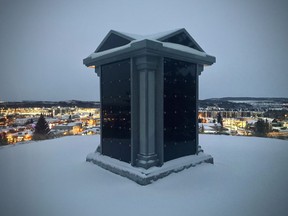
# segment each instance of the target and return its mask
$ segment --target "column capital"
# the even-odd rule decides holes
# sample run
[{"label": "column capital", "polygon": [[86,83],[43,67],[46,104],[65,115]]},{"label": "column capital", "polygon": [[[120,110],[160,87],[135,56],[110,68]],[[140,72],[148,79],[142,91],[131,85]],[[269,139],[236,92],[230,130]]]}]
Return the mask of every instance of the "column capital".
[{"label": "column capital", "polygon": [[134,58],[135,62],[135,64],[137,71],[147,70],[148,71],[156,71],[158,67],[159,63],[159,57],[150,55],[142,55]]},{"label": "column capital", "polygon": [[204,69],[204,66],[200,64],[197,64],[197,74],[199,77]]}]

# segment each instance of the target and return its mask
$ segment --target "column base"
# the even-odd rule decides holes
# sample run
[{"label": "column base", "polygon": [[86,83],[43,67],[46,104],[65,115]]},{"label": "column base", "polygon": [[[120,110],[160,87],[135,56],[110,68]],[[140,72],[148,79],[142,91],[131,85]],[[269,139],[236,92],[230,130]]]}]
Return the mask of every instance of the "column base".
[{"label": "column base", "polygon": [[145,169],[149,169],[150,167],[157,166],[159,164],[159,160],[157,154],[155,154],[147,156],[139,154],[138,153],[136,161],[136,165],[137,167],[141,167]]}]

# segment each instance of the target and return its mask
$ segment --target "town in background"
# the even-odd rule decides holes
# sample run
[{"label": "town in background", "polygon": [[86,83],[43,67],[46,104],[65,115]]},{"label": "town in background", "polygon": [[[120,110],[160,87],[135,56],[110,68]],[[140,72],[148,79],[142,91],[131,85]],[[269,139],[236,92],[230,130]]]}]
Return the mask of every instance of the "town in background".
[{"label": "town in background", "polygon": [[[101,121],[100,102],[95,102],[77,101],[73,100],[71,101],[52,102],[42,101],[4,102],[0,102],[0,136],[2,144],[14,144],[20,142],[26,142],[32,139],[36,124],[40,115],[44,116],[49,125],[51,137],[58,137],[70,135],[86,135],[99,134]],[[263,135],[268,137],[288,139],[288,98],[221,98],[219,99],[199,100],[198,122],[199,132],[207,134],[219,134],[243,136],[253,136],[257,135],[257,122],[262,121],[267,125],[267,129]]]}]

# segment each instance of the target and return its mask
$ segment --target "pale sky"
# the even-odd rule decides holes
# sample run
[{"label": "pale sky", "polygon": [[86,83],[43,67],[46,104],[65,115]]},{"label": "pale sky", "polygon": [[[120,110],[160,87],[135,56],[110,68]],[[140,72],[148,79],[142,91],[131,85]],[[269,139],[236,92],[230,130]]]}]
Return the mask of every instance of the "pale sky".
[{"label": "pale sky", "polygon": [[288,76],[287,72],[288,48],[288,1],[283,0],[159,0],[31,0],[0,0],[0,101],[43,100],[99,100],[99,80],[93,69],[87,68],[83,65],[82,60],[92,53],[111,29],[135,34],[146,35],[184,27],[207,53],[216,57],[216,64],[205,68],[200,78],[200,99],[230,96],[288,97]]}]

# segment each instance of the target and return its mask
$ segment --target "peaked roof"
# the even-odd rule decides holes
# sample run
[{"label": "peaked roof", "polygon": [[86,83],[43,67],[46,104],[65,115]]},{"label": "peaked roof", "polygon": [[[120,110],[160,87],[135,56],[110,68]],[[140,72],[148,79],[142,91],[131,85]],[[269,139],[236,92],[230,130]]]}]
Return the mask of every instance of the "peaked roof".
[{"label": "peaked roof", "polygon": [[178,44],[192,48],[201,52],[205,52],[192,37],[184,28],[180,29],[172,30],[151,35],[147,35],[145,36],[127,33],[120,32],[113,30],[109,31],[109,32],[100,44],[95,51],[95,53],[100,52],[119,47],[126,45],[135,40],[141,40],[145,39],[154,40],[162,42],[168,42]]},{"label": "peaked roof", "polygon": [[145,36],[120,32],[113,30],[109,32],[97,48],[96,51],[89,55],[87,58],[83,59],[83,63],[88,67],[96,68],[102,65],[132,57],[142,55],[152,55],[170,58],[178,59],[178,60],[196,63],[202,65],[211,65],[216,62],[216,57],[207,54],[184,28]]}]

